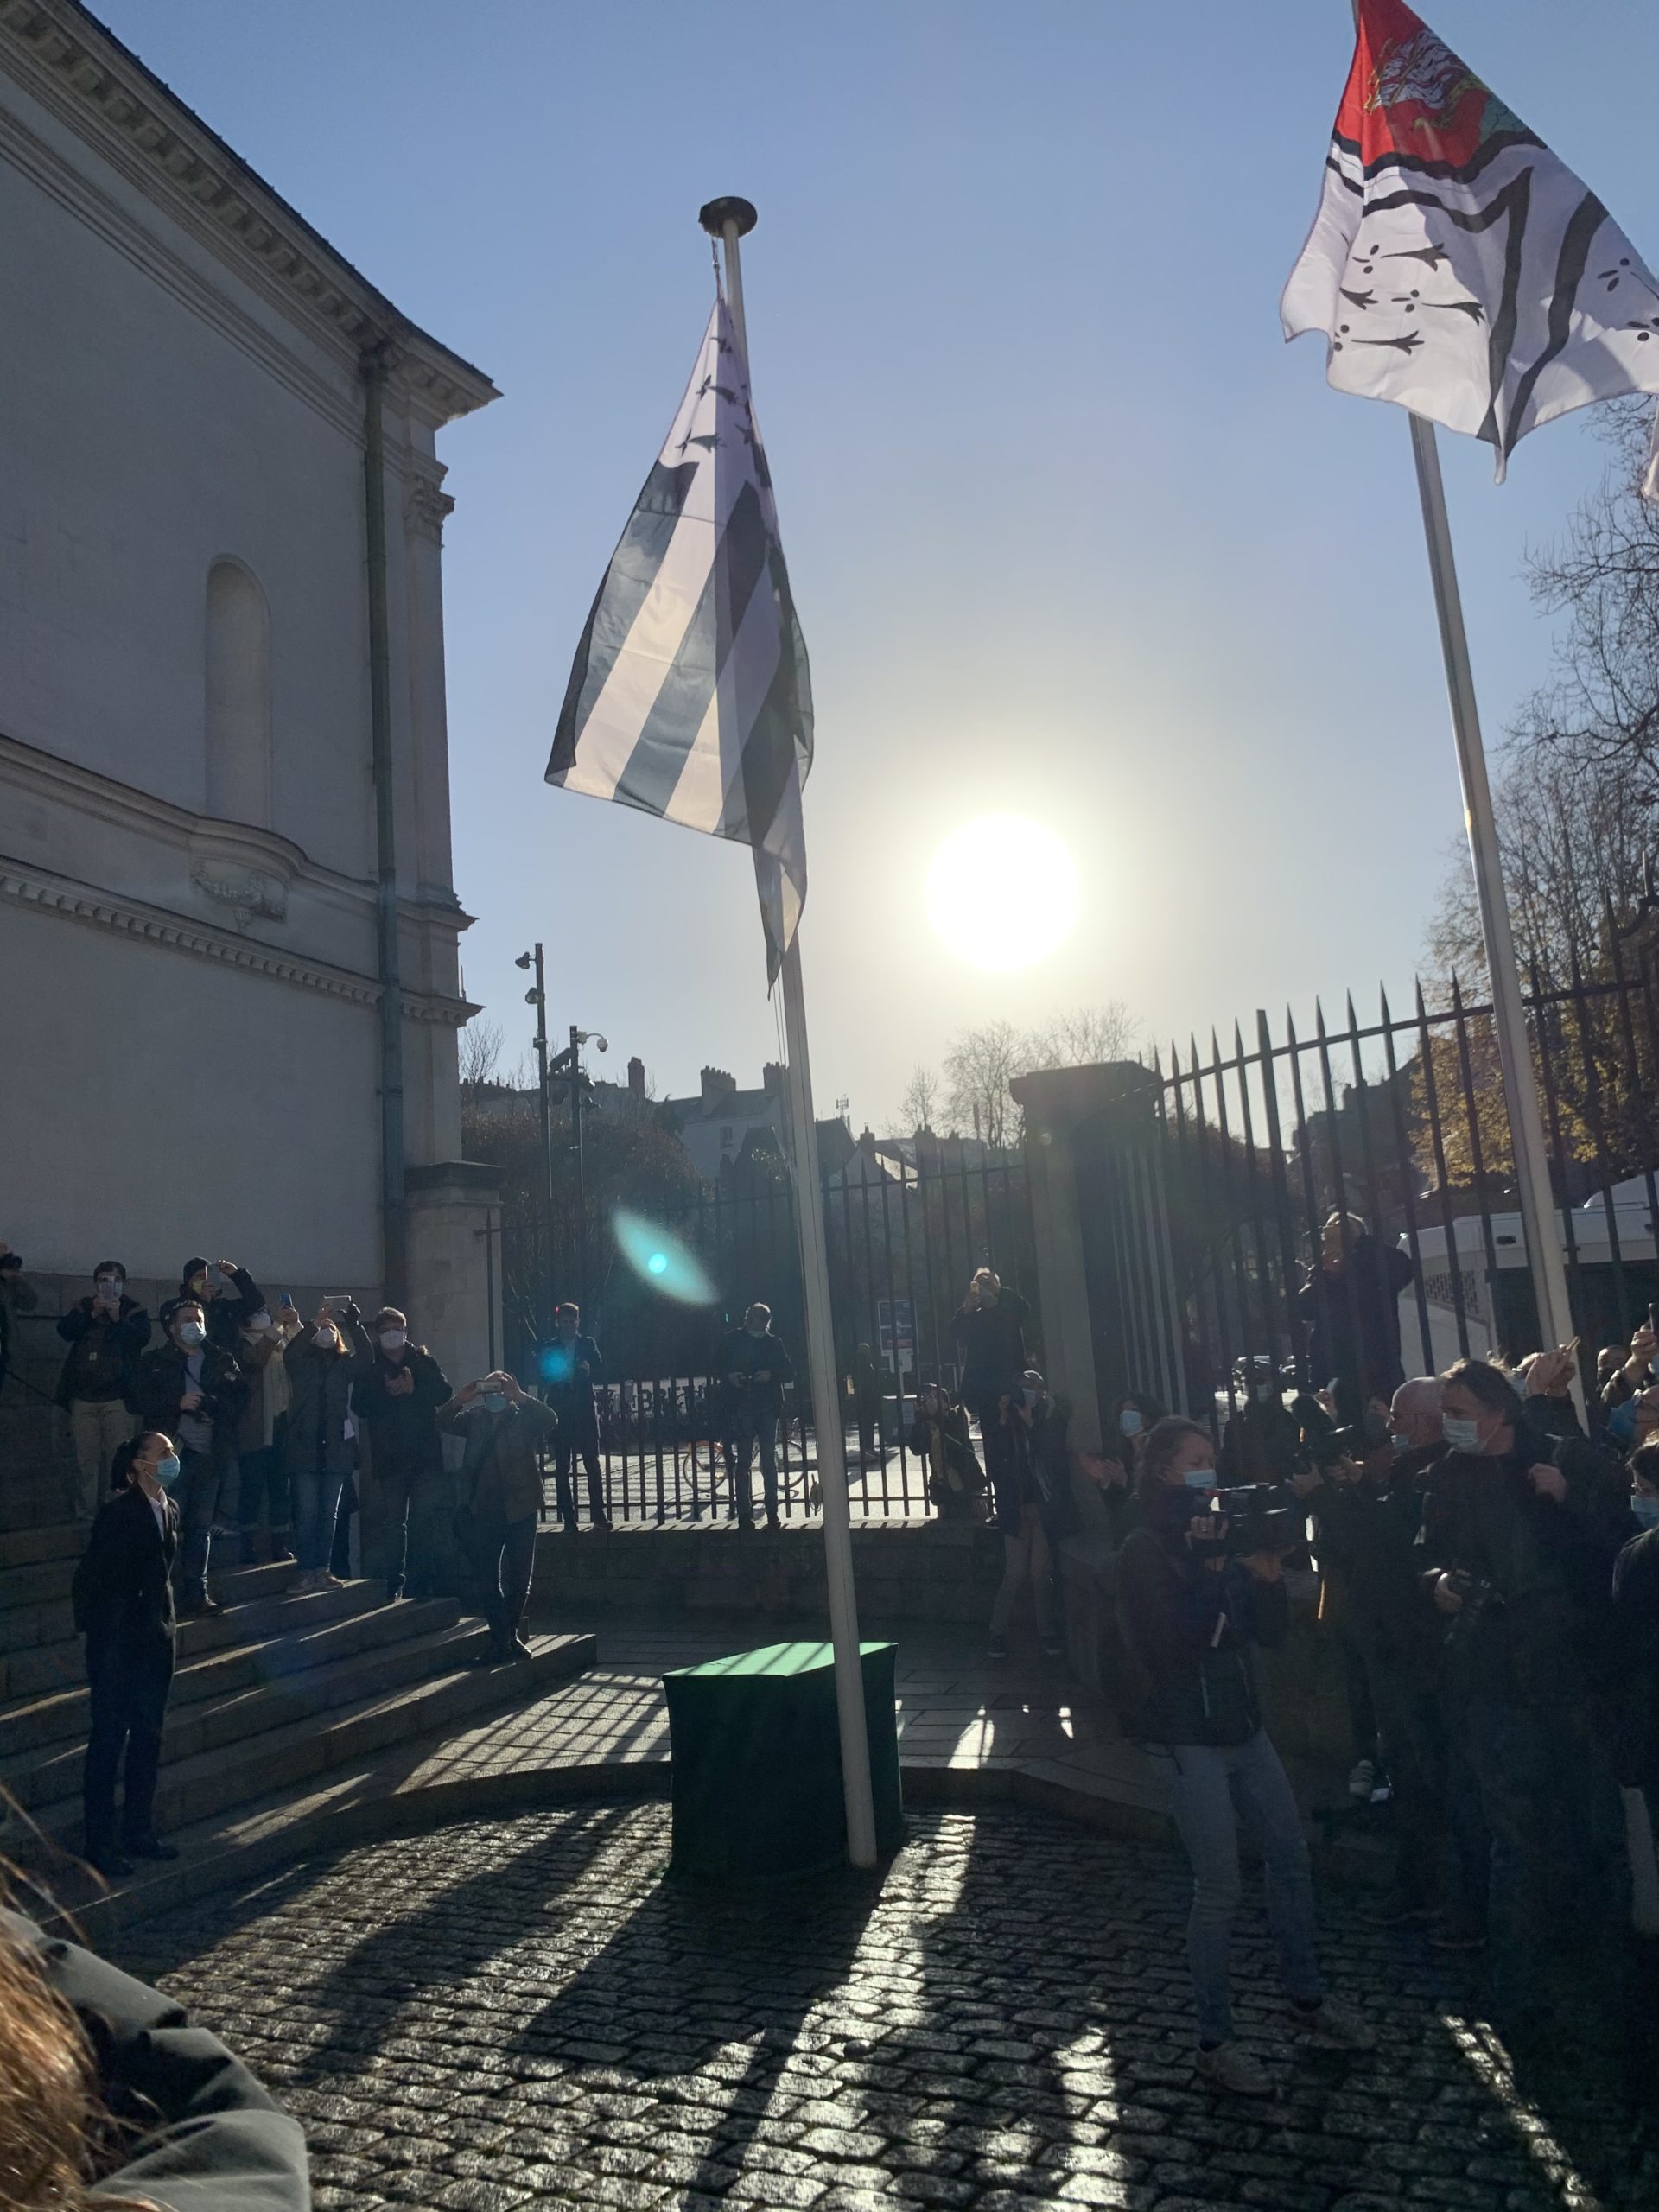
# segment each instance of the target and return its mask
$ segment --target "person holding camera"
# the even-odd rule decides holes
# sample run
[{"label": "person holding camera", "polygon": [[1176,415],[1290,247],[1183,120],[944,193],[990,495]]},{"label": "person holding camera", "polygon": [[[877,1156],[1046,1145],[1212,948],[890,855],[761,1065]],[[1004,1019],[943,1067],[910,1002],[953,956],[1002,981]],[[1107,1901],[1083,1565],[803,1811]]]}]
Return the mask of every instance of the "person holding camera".
[{"label": "person holding camera", "polygon": [[167,1341],[143,1353],[134,1372],[127,1404],[143,1430],[163,1433],[175,1440],[181,1467],[175,1494],[180,1515],[183,1614],[216,1614],[224,1609],[208,1592],[207,1578],[214,1518],[227,1464],[234,1458],[238,1424],[249,1387],[234,1356],[209,1340],[204,1308],[195,1300],[178,1300],[163,1306],[159,1315]]},{"label": "person holding camera", "polygon": [[908,1449],[925,1464],[927,1494],[940,1520],[976,1522],[984,1519],[985,1477],[972,1447],[968,1412],[944,1385],[932,1382],[924,1384],[917,1400],[915,1416],[906,1439]]},{"label": "person holding camera", "polygon": [[1005,1570],[991,1612],[988,1656],[995,1662],[1007,1658],[1007,1628],[1023,1591],[1029,1586],[1039,1643],[1046,1657],[1062,1658],[1065,1650],[1056,1627],[1052,1562],[1057,1520],[1070,1509],[1070,1487],[1065,1421],[1056,1412],[1041,1374],[1032,1369],[1023,1375],[1019,1389],[1001,1398],[997,1415],[1004,1447],[996,1456],[999,1472],[992,1489],[995,1517],[1004,1539]]},{"label": "person holding camera", "polygon": [[537,1527],[544,1494],[539,1454],[556,1438],[557,1416],[552,1408],[527,1395],[512,1373],[497,1371],[467,1385],[439,1412],[439,1428],[465,1440],[460,1491],[464,1502],[456,1525],[476,1578],[489,1630],[488,1644],[476,1664],[493,1665],[529,1658],[532,1649],[522,1630],[533,1577]]},{"label": "person holding camera", "polygon": [[377,1355],[362,1325],[362,1312],[348,1296],[337,1302],[325,1298],[309,1324],[295,1333],[283,1353],[290,1393],[283,1452],[292,1503],[295,1548],[299,1570],[289,1586],[294,1593],[315,1592],[332,1586],[338,1578],[328,1571],[343,1490],[355,1464],[354,1427],[349,1423],[352,1386],[372,1373]]},{"label": "person holding camera", "polygon": [[595,1338],[581,1332],[581,1307],[566,1300],[556,1308],[555,1341],[543,1351],[540,1363],[546,1387],[546,1401],[559,1418],[555,1453],[556,1499],[563,1527],[568,1534],[576,1534],[578,1518],[572,1478],[578,1457],[584,1470],[591,1527],[602,1530],[609,1528],[599,1452],[599,1434],[595,1391],[604,1380],[603,1363]]},{"label": "person holding camera", "polygon": [[792,1379],[794,1372],[788,1351],[771,1330],[771,1308],[758,1301],[747,1311],[743,1327],[728,1335],[721,1357],[728,1395],[728,1459],[733,1486],[734,1515],[743,1529],[753,1529],[751,1467],[757,1446],[760,1462],[767,1525],[773,1530],[779,1529],[777,1433],[783,1406],[783,1386]]},{"label": "person holding camera", "polygon": [[59,1380],[57,1401],[67,1414],[77,1471],[76,1521],[89,1528],[107,1493],[113,1454],[132,1435],[133,1420],[125,1404],[135,1362],[148,1344],[152,1328],[149,1314],[125,1293],[125,1268],[111,1259],[96,1264],[92,1296],[81,1299],[57,1322],[57,1333],[69,1347]]},{"label": "person holding camera", "polygon": [[[1444,1455],[1432,1469],[1423,1499],[1423,1583],[1444,1631],[1444,1703],[1455,1816],[1489,1836],[1484,1928],[1477,1917],[1466,1940],[1490,1941],[1493,1992],[1505,2040],[1527,2054],[1548,2040],[1548,1999],[1542,1975],[1544,1948],[1556,1902],[1569,1898],[1579,1913],[1605,1906],[1618,1893],[1618,1805],[1606,1762],[1591,1739],[1590,1711],[1605,1675],[1606,1619],[1613,1559],[1632,1531],[1627,1476],[1616,1461],[1578,1436],[1554,1440],[1537,1428],[1507,1376],[1488,1363],[1464,1358],[1441,1376]],[[1565,1814],[1579,1864],[1563,1866],[1555,1829]]]},{"label": "person holding camera", "polygon": [[1168,1789],[1170,1809],[1194,1872],[1186,1949],[1196,1998],[1199,2076],[1238,2094],[1268,2094],[1272,2078],[1236,2037],[1229,1992],[1229,1952],[1242,1890],[1235,1792],[1251,1817],[1265,1866],[1268,1913],[1278,1950],[1281,1977],[1294,2021],[1322,2041],[1356,2051],[1374,2049],[1376,2036],[1358,2010],[1325,1993],[1317,1960],[1310,1859],[1300,1812],[1278,1754],[1263,1726],[1252,1649],[1283,1643],[1289,1624],[1281,1555],[1272,1548],[1236,1548],[1262,1541],[1254,1514],[1237,1529],[1217,1507],[1214,1452],[1208,1431],[1189,1420],[1167,1417],[1148,1436],[1140,1475],[1142,1524],[1127,1536],[1117,1560],[1118,1624],[1134,1679],[1128,1729],[1151,1758]]}]

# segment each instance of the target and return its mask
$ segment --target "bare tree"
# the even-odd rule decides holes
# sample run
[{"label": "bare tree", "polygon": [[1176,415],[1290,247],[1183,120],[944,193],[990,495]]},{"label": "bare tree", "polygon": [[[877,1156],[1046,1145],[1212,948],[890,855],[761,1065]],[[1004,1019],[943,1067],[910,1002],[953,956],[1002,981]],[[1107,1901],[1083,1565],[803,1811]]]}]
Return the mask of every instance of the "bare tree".
[{"label": "bare tree", "polygon": [[998,1149],[1018,1140],[1020,1116],[1008,1085],[1025,1065],[1026,1037],[1010,1021],[1000,1020],[958,1033],[946,1055],[944,1065],[947,1110],[957,1127],[965,1134],[969,1127],[987,1145]]},{"label": "bare tree", "polygon": [[1113,1000],[1099,1005],[1073,1009],[1035,1027],[1026,1039],[1025,1069],[1088,1065],[1141,1057],[1138,1027],[1125,1001]]},{"label": "bare tree", "polygon": [[931,1132],[943,1100],[944,1086],[938,1074],[918,1063],[914,1068],[899,1101],[899,1117],[901,1128],[912,1133]]},{"label": "bare tree", "polygon": [[460,1081],[469,1092],[497,1079],[504,1039],[502,1027],[480,1014],[474,1016],[465,1026],[459,1038]]}]

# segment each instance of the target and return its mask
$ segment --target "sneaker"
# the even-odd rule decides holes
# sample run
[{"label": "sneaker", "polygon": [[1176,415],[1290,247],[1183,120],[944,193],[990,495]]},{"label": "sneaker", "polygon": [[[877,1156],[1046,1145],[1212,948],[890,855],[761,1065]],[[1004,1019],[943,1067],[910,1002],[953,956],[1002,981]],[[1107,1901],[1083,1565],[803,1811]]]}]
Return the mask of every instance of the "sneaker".
[{"label": "sneaker", "polygon": [[204,1592],[199,1594],[187,1597],[180,1609],[182,1615],[188,1618],[213,1617],[223,1613],[226,1609],[220,1602]]},{"label": "sneaker", "polygon": [[1006,1637],[994,1636],[989,1638],[987,1649],[987,1658],[995,1662],[1006,1661],[1008,1656],[1008,1645]]},{"label": "sneaker", "polygon": [[1306,2033],[1323,2044],[1357,2051],[1370,2051],[1377,2046],[1377,2033],[1357,2006],[1334,1997],[1327,1997],[1313,2010],[1293,2005],[1294,2017]]},{"label": "sneaker", "polygon": [[1356,1906],[1357,1916],[1370,1925],[1384,1928],[1427,1924],[1437,1919],[1436,1909],[1431,1904],[1414,1901],[1396,1892],[1390,1892],[1376,1899]]},{"label": "sneaker", "polygon": [[1233,2094],[1255,2097],[1271,2094],[1274,2082],[1258,2060],[1234,2038],[1209,2050],[1200,2047],[1195,2056],[1195,2070],[1200,2079]]},{"label": "sneaker", "polygon": [[1375,1761],[1369,1758],[1362,1758],[1352,1766],[1347,1782],[1347,1792],[1352,1797],[1365,1802],[1370,1801],[1376,1780],[1376,1771]]}]

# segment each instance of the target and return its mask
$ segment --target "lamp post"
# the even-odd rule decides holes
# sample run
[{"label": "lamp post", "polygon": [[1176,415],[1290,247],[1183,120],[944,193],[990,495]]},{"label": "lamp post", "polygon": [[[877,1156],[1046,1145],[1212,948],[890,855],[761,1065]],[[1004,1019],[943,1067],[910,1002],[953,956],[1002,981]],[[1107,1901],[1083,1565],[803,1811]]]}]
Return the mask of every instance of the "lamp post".
[{"label": "lamp post", "polygon": [[568,1046],[546,1065],[549,1077],[568,1084],[572,1134],[570,1148],[575,1154],[577,1179],[578,1304],[585,1294],[585,1157],[583,1148],[583,1091],[587,1080],[581,1064],[581,1048],[591,1040],[601,1052],[608,1052],[608,1040],[602,1033],[583,1030],[576,1023],[569,1026]]},{"label": "lamp post", "polygon": [[[522,970],[534,969],[535,985],[525,993],[525,1001],[536,1008],[537,1026],[534,1041],[537,1073],[537,1092],[543,1181],[544,1244],[543,1280],[537,1301],[538,1311],[543,1307],[550,1291],[554,1209],[553,1160],[548,1090],[548,1067],[543,947],[537,940],[531,950],[518,956],[514,964]],[[551,1316],[541,1311],[538,1327],[543,1337],[550,1332]]]}]

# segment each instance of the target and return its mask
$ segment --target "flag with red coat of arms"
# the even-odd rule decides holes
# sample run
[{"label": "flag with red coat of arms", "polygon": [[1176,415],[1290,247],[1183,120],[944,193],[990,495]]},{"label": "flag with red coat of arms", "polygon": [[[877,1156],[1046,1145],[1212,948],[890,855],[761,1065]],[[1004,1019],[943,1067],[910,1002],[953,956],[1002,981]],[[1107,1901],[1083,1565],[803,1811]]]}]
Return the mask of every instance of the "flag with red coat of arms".
[{"label": "flag with red coat of arms", "polygon": [[1588,403],[1636,391],[1659,392],[1659,285],[1599,200],[1401,0],[1359,0],[1355,53],[1334,128],[1319,213],[1281,302],[1286,338],[1321,331],[1329,340],[1328,382],[1342,390],[1390,402],[1494,446],[1498,480],[1517,442],[1535,426]]}]

